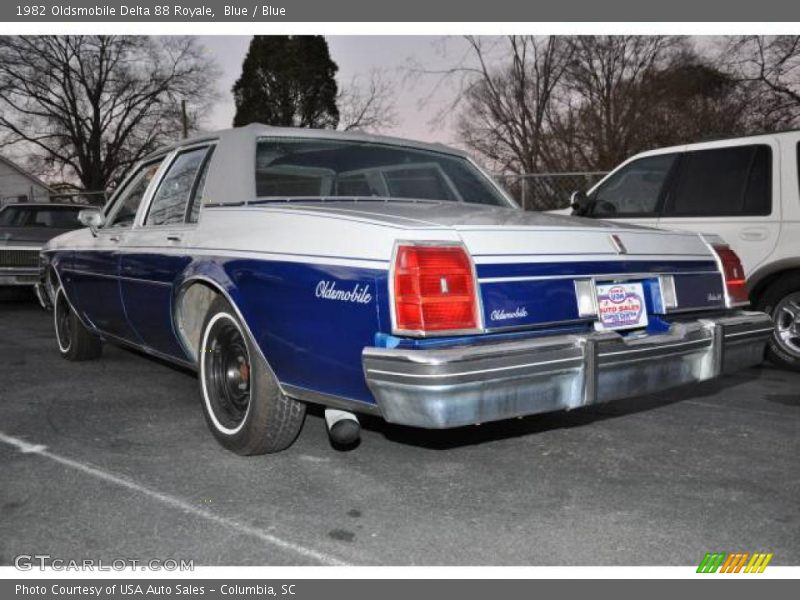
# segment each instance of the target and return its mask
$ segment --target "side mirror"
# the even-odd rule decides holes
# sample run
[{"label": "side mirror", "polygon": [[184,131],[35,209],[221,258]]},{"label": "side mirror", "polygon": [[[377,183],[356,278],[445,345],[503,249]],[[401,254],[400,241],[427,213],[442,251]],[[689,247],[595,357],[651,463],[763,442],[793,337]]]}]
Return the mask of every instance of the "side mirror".
[{"label": "side mirror", "polygon": [[93,236],[97,237],[97,230],[105,224],[106,219],[102,211],[96,208],[82,209],[78,214],[78,219],[81,224],[89,228]]},{"label": "side mirror", "polygon": [[584,191],[576,191],[572,193],[570,200],[570,205],[573,210],[573,215],[586,215],[589,211],[590,201],[587,195]]}]

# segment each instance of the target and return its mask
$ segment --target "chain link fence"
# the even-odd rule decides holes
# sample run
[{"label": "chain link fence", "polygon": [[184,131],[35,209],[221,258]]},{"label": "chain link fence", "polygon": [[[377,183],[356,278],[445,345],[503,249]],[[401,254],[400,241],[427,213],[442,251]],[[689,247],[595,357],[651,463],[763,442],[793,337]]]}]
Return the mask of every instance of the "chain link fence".
[{"label": "chain link fence", "polygon": [[66,203],[102,207],[105,203],[107,199],[107,194],[103,191],[95,191],[91,192],[83,191],[78,191],[60,192],[54,191],[48,194],[32,194],[12,196],[0,196],[0,207],[9,204],[32,202],[36,203],[40,202],[49,203]]},{"label": "chain link fence", "polygon": [[515,199],[525,210],[544,211],[567,208],[570,203],[570,197],[573,192],[581,190],[586,191],[601,179],[607,173],[603,172],[569,172],[567,173],[546,173],[528,174],[496,173],[494,177]]},{"label": "chain link fence", "polygon": [[[569,172],[565,173],[540,173],[532,174],[494,173],[495,178],[525,210],[543,211],[567,208],[570,202],[570,197],[573,192],[580,190],[586,191],[601,179],[607,173],[603,172]],[[107,193],[102,191],[89,192],[83,191],[55,192],[45,195],[36,195],[0,197],[0,206],[11,203],[26,202],[51,202],[70,203],[102,207],[107,199]]]}]

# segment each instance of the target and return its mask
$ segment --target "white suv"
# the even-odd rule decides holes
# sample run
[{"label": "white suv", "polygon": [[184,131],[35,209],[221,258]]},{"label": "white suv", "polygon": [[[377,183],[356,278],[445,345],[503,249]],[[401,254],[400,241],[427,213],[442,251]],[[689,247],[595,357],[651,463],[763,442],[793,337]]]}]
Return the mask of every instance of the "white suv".
[{"label": "white suv", "polygon": [[573,214],[672,229],[679,229],[719,235],[732,247],[742,260],[753,307],[771,314],[776,328],[767,349],[767,356],[778,365],[800,371],[800,130],[684,145],[644,152],[625,161],[587,192],[573,194]]}]

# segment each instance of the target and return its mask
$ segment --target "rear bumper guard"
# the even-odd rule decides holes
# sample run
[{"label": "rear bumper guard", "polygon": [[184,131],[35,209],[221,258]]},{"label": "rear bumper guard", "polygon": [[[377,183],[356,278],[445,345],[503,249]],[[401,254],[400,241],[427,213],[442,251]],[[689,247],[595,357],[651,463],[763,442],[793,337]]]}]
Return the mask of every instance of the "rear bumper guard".
[{"label": "rear bumper guard", "polygon": [[703,381],[759,364],[772,327],[770,318],[763,313],[740,311],[726,316],[676,323],[664,334],[625,337],[615,332],[552,336],[527,340],[429,350],[365,348],[362,358],[366,380],[386,421],[425,428],[449,428],[577,407],[655,392],[693,382]]}]

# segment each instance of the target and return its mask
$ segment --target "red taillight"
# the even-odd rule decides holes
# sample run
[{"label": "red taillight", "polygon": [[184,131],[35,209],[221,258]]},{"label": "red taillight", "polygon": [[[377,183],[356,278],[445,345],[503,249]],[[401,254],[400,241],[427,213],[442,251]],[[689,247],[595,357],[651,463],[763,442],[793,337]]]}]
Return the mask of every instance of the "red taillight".
[{"label": "red taillight", "polygon": [[744,269],[738,256],[730,247],[723,245],[713,245],[714,250],[718,257],[721,265],[730,304],[740,304],[749,302],[749,300]]},{"label": "red taillight", "polygon": [[477,329],[477,315],[474,278],[470,259],[462,246],[401,245],[397,249],[394,276],[395,327],[397,331],[412,332],[436,332]]}]

